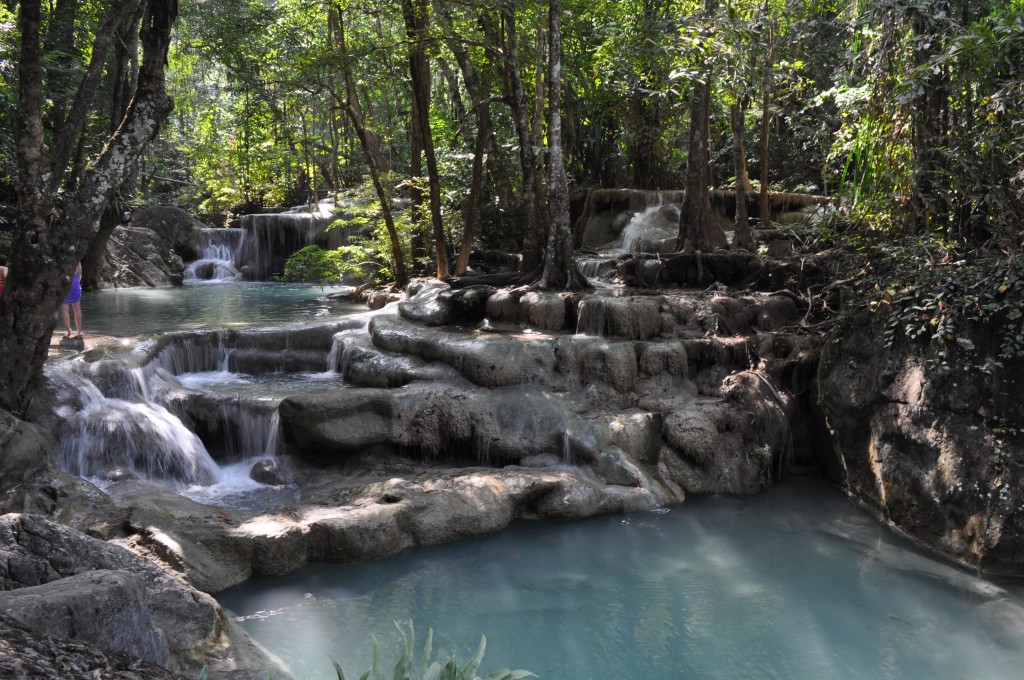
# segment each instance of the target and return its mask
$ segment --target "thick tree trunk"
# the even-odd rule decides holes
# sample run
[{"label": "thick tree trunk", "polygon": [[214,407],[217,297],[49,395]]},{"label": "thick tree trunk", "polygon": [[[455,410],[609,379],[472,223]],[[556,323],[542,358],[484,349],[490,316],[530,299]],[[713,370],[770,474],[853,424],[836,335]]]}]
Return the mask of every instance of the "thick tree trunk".
[{"label": "thick tree trunk", "polygon": [[689,137],[685,186],[685,197],[681,218],[680,238],[685,252],[704,251],[708,249],[707,240],[708,226],[713,218],[711,211],[708,183],[709,151],[708,147],[710,98],[711,90],[710,73],[706,73],[704,81],[695,83],[691,103],[691,125]]},{"label": "thick tree trunk", "polygon": [[[134,15],[125,15],[116,30],[117,37],[114,42],[115,62],[111,85],[112,97],[110,104],[110,133],[114,133],[122,122],[137,86],[138,76],[138,29],[145,6],[139,3]],[[133,162],[132,169],[121,188],[119,194],[104,212],[100,220],[97,234],[89,243],[82,259],[82,286],[84,290],[97,290],[100,286],[100,275],[110,237],[121,221],[120,216],[129,207],[123,197],[133,195],[136,183],[138,164]]]},{"label": "thick tree trunk", "polygon": [[[710,66],[706,66],[702,75],[703,79],[694,84],[691,105],[691,122],[689,138],[684,202],[681,217],[679,239],[685,252],[703,251],[728,245],[726,237],[711,211],[709,188],[710,166],[710,152],[709,148],[711,92],[712,74]],[[704,13],[710,18],[716,7],[716,0],[705,0]]]},{"label": "thick tree trunk", "polygon": [[19,174],[19,209],[9,266],[11,272],[0,300],[0,407],[23,415],[31,404],[33,380],[40,376],[54,328],[55,313],[65,295],[71,275],[96,230],[97,221],[114,194],[174,106],[165,89],[164,71],[172,25],[178,11],[175,0],[148,0],[140,33],[144,53],[137,93],[123,123],[85,173],[79,186],[59,207],[53,203],[51,183],[61,184],[59,179],[45,180],[50,167],[42,134],[41,103],[43,98],[42,55],[39,47],[40,9],[38,0],[29,0],[20,4],[19,21],[21,36],[17,155]]},{"label": "thick tree trunk", "polygon": [[545,252],[543,272],[538,287],[545,289],[583,289],[591,286],[579,272],[574,261],[570,223],[568,181],[562,148],[561,91],[562,46],[561,35],[562,0],[549,0],[549,27],[548,44],[549,60],[548,83],[549,88],[548,147],[549,187],[548,212],[550,220],[549,234]]},{"label": "thick tree trunk", "polygon": [[410,66],[415,112],[419,125],[423,150],[427,165],[431,221],[435,249],[436,277],[443,280],[449,273],[448,245],[443,226],[441,211],[440,180],[429,117],[430,103],[430,80],[429,67],[423,47],[427,39],[427,28],[429,5],[427,0],[403,0],[403,12],[405,16],[407,33],[410,39]]},{"label": "thick tree trunk", "polygon": [[454,274],[456,276],[461,276],[467,269],[480,212],[479,201],[483,175],[483,159],[487,136],[490,134],[490,130],[480,126],[477,131],[472,167],[471,183],[465,209],[463,235]]},{"label": "thick tree trunk", "polygon": [[732,245],[733,249],[753,250],[753,242],[748,215],[747,196],[747,189],[749,182],[746,173],[744,142],[745,122],[745,107],[739,102],[734,102],[731,107],[731,124],[733,136],[733,152],[734,170],[736,177],[736,184],[735,195],[736,199],[735,230]]}]

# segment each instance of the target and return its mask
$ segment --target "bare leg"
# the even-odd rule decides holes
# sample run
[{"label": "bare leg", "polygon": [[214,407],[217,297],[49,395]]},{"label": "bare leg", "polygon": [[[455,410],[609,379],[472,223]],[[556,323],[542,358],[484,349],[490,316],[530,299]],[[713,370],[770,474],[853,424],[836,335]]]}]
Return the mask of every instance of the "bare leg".
[{"label": "bare leg", "polygon": [[62,302],[61,307],[61,314],[62,320],[65,326],[67,336],[70,337],[72,333],[69,316],[69,305]]},{"label": "bare leg", "polygon": [[77,335],[80,336],[82,335],[82,315],[80,305],[80,303],[76,302],[71,305],[73,309],[76,329],[77,329]]}]

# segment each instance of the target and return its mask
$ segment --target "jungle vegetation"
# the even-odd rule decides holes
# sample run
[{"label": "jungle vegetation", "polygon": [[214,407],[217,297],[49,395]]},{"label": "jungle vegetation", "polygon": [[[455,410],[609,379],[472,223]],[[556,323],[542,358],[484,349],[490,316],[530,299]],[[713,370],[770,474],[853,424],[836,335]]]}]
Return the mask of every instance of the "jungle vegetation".
[{"label": "jungle vegetation", "polygon": [[[377,256],[398,285],[417,273],[443,277],[464,271],[472,248],[522,252],[524,275],[537,286],[556,289],[586,286],[573,265],[570,214],[574,191],[596,187],[688,189],[680,242],[685,249],[706,250],[709,188],[735,188],[738,192],[796,191],[836,195],[846,236],[935,241],[973,253],[1016,254],[1024,219],[1024,0],[495,0],[55,0],[0,3],[0,246],[9,252],[13,272],[0,302],[0,406],[21,413],[45,355],[64,284],[80,258],[93,285],[106,241],[124,206],[174,202],[218,224],[231,214],[309,202],[337,192],[354,191],[376,202]],[[750,248],[749,224],[767,215],[740,215],[735,246]],[[390,208],[399,197],[412,206],[399,214]]]}]

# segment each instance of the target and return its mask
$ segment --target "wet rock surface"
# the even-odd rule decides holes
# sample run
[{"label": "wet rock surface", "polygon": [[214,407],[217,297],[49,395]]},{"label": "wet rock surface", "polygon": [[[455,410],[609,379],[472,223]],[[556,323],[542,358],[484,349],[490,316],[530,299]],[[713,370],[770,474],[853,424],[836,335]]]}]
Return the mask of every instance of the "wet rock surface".
[{"label": "wet rock surface", "polygon": [[[663,259],[635,256],[610,261],[607,274],[643,287],[673,280],[709,288],[699,295],[668,289],[570,294],[417,281],[402,301],[375,315],[300,329],[171,334],[133,354],[132,366],[155,377],[153,395],[210,443],[267,405],[186,388],[174,376],[226,367],[252,375],[329,370],[344,376],[345,388],[316,386],[273,402],[272,414],[280,419],[280,456],[258,462],[249,474],[261,483],[295,488],[294,500],[258,512],[203,505],[124,471],[108,478],[104,494],[32,463],[33,453],[48,446],[12,421],[1,425],[15,448],[20,482],[5,487],[4,509],[40,511],[126,548],[178,585],[213,594],[256,575],[282,574],[316,561],[366,561],[395,554],[408,547],[464,539],[499,531],[515,518],[579,518],[601,513],[646,510],[679,503],[692,494],[753,495],[794,467],[830,476],[907,532],[963,560],[996,570],[1019,573],[1020,529],[1004,507],[962,497],[959,481],[1004,488],[1007,476],[961,473],[974,461],[965,451],[991,444],[956,402],[957,388],[924,380],[910,354],[896,368],[856,334],[839,340],[818,372],[823,337],[800,327],[806,304],[790,291],[757,292],[780,283],[814,281],[820,270],[814,262],[765,264],[749,253],[711,253]],[[220,659],[222,671],[243,657],[250,673],[263,658],[243,635],[233,637],[231,622],[218,615],[186,641],[167,639],[170,667],[203,658]],[[117,361],[97,358],[84,369],[106,394],[122,389]],[[166,633],[160,617],[175,616],[171,604],[154,605],[147,585],[153,631]],[[370,291],[367,306],[377,309],[401,297],[390,291]],[[836,453],[822,431],[820,406],[839,445]],[[944,409],[941,414],[922,405],[927,394]],[[210,645],[213,635],[232,637],[231,645]],[[93,569],[125,571],[116,561]],[[947,401],[928,390],[948,390]],[[158,644],[146,653],[159,660]]]}]

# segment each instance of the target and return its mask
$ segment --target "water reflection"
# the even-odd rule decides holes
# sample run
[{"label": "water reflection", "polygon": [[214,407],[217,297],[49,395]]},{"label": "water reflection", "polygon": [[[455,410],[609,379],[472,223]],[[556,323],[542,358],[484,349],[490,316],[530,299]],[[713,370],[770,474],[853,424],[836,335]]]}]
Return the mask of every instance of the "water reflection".
[{"label": "water reflection", "polygon": [[364,306],[327,300],[326,296],[340,288],[292,284],[264,283],[199,283],[175,288],[154,288],[110,289],[86,293],[81,302],[86,333],[128,337],[180,330],[273,325],[322,320],[338,315],[366,311]]},{"label": "water reflection", "polygon": [[501,534],[479,540],[408,551],[392,559],[360,565],[314,565],[286,578],[256,579],[220,595],[222,603],[242,617],[243,626],[290,665],[296,678],[331,678],[328,654],[340,662],[347,676],[357,677],[370,666],[370,633],[375,634],[393,663],[401,641],[391,621],[413,619],[421,638],[428,626],[435,630],[435,650],[454,651],[468,659],[482,633],[489,637],[483,671],[506,667],[527,668],[548,679],[658,678],[1018,678],[1024,635],[1020,592],[923,556],[826,486],[790,481],[753,500],[697,499],[668,512],[599,517],[575,523],[519,522]]}]

